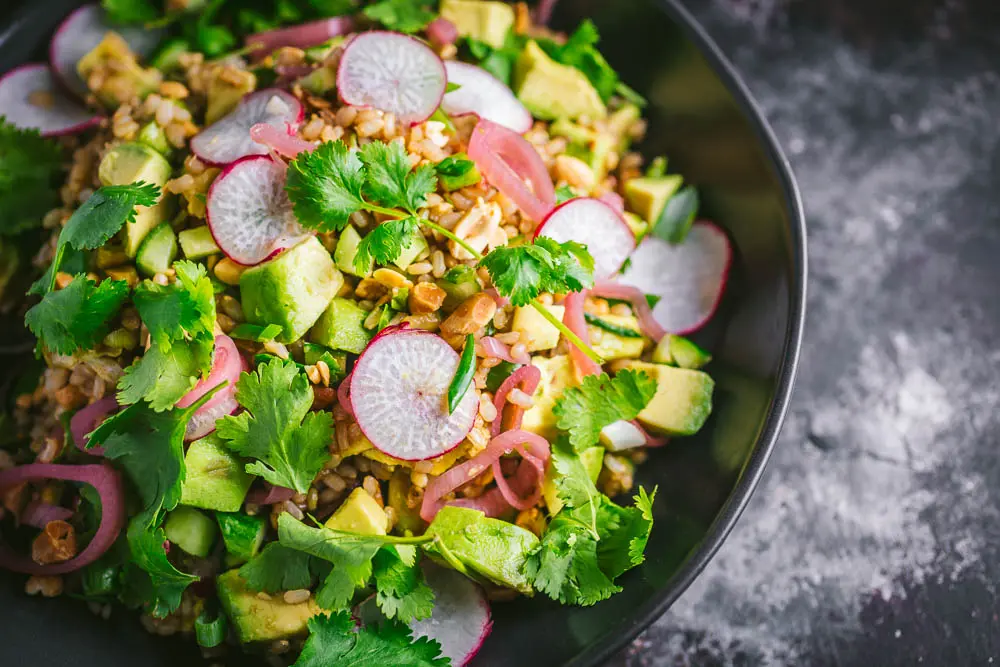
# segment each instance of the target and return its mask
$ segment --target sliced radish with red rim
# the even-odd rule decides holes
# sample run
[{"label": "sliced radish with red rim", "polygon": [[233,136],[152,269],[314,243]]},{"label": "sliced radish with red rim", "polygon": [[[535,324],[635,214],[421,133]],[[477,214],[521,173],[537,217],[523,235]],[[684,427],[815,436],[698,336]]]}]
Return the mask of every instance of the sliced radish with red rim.
[{"label": "sliced radish with red rim", "polygon": [[61,83],[78,96],[83,97],[89,92],[86,84],[77,72],[77,65],[81,59],[101,42],[109,31],[114,31],[121,36],[137,56],[144,58],[152,54],[165,34],[165,30],[133,26],[114,26],[107,22],[104,10],[98,4],[88,4],[72,12],[62,23],[56,31],[49,45],[49,58],[52,69]]},{"label": "sliced radish with red rim", "polygon": [[443,62],[426,44],[412,37],[396,33],[376,31],[361,34],[353,38],[343,52],[338,68],[337,87],[342,100],[349,105],[376,109],[393,114],[402,124],[414,124],[422,122],[431,116],[439,106],[446,89],[447,78]]},{"label": "sliced radish with red rim", "polygon": [[478,397],[475,391],[468,391],[452,414],[448,413],[447,392],[459,364],[459,354],[437,335],[422,330],[399,330],[375,337],[358,359],[351,377],[350,400],[359,426],[375,447],[384,453],[401,460],[422,460],[440,456],[460,444],[472,428],[478,409]]},{"label": "sliced radish with red rim", "polygon": [[445,94],[441,102],[441,108],[450,115],[455,116],[474,114],[522,134],[531,129],[533,122],[531,114],[504,83],[480,67],[456,61],[445,61],[448,83],[459,85],[458,89]]},{"label": "sliced radish with red rim", "polygon": [[285,187],[285,166],[266,156],[250,156],[230,165],[217,177],[209,191],[206,202],[208,226],[216,243],[229,258],[242,265],[255,265],[302,240],[307,234],[296,220]]},{"label": "sliced radish with red rim", "polygon": [[304,108],[294,96],[280,89],[264,89],[245,96],[233,111],[206,128],[191,140],[191,149],[202,161],[216,165],[228,164],[247,156],[268,154],[268,148],[251,138],[251,128],[258,124],[267,124],[292,136],[304,117]]},{"label": "sliced radish with red rim", "polygon": [[731,243],[725,232],[712,223],[698,222],[692,228],[682,244],[674,245],[652,236],[645,239],[631,256],[629,265],[619,279],[620,283],[633,286],[645,293],[661,297],[653,309],[653,317],[667,332],[684,335],[699,329],[712,317],[722,297],[732,259]]},{"label": "sliced radish with red rim", "polygon": [[185,436],[188,441],[200,438],[215,430],[215,423],[219,418],[234,413],[239,406],[235,399],[235,389],[241,373],[247,371],[249,367],[231,338],[220,333],[215,339],[212,368],[208,376],[197,383],[194,388],[177,402],[177,408],[185,408],[195,403],[210,390],[225,382],[226,384],[195,412],[188,423]]},{"label": "sliced radish with red rim", "polygon": [[100,123],[101,118],[59,87],[47,66],[43,64],[27,64],[12,70],[0,78],[0,117],[6,117],[7,122],[21,129],[36,129],[44,136],[56,136],[75,133],[95,126]]},{"label": "sliced radish with red rim", "polygon": [[574,241],[586,245],[595,262],[594,275],[598,280],[616,274],[635,247],[635,237],[621,215],[605,202],[591,198],[577,198],[568,201],[554,209],[536,230],[535,237],[544,236],[559,242]]}]

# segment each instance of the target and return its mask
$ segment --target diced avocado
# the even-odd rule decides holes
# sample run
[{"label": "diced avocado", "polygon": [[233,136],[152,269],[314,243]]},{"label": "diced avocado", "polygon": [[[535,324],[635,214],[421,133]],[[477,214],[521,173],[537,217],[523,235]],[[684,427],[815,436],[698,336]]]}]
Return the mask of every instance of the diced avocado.
[{"label": "diced avocado", "polygon": [[513,88],[521,102],[538,118],[549,120],[564,118],[574,119],[583,116],[593,119],[605,118],[607,110],[600,96],[585,75],[574,67],[558,63],[549,57],[533,39],[527,43],[520,55],[515,67]]},{"label": "diced avocado", "polygon": [[531,581],[525,570],[528,557],[539,547],[539,539],[530,531],[505,521],[486,517],[484,513],[476,510],[451,506],[446,506],[440,510],[427,530],[427,534],[436,535],[445,549],[440,549],[436,543],[429,547],[430,551],[456,569],[465,569],[499,585],[509,587],[528,595],[533,593]]},{"label": "diced avocado", "polygon": [[167,539],[189,554],[202,558],[207,557],[214,543],[217,532],[217,528],[215,522],[205,514],[195,509],[181,505],[169,513],[164,524],[164,532]]},{"label": "diced avocado", "polygon": [[642,431],[629,421],[620,420],[612,423],[602,429],[599,436],[601,444],[610,452],[618,452],[643,446],[646,444],[646,438]]},{"label": "diced avocado", "polygon": [[178,239],[182,251],[186,258],[193,260],[201,259],[220,252],[220,249],[216,243],[207,225],[201,226],[181,231],[178,235]]},{"label": "diced avocado", "polygon": [[680,175],[666,175],[659,177],[642,177],[629,180],[624,183],[625,198],[629,208],[644,219],[650,226],[654,226],[658,220],[667,202],[679,189],[684,181]]},{"label": "diced avocado", "polygon": [[552,136],[560,136],[568,139],[572,142],[587,147],[596,139],[597,134],[594,130],[582,126],[572,121],[569,118],[563,117],[554,121],[550,126],[549,131]]},{"label": "diced avocado", "polygon": [[697,370],[708,364],[712,358],[711,354],[701,348],[696,344],[688,339],[675,335],[669,334],[663,337],[653,352],[652,362],[673,365],[683,368]]},{"label": "diced avocado", "polygon": [[596,181],[600,182],[607,176],[608,156],[614,149],[614,142],[612,138],[605,134],[600,134],[593,143],[590,153],[587,157],[586,161],[595,175]]},{"label": "diced avocado", "polygon": [[508,33],[515,23],[515,16],[513,8],[505,2],[478,0],[442,0],[440,6],[440,15],[455,25],[460,36],[468,37],[482,41],[496,48],[503,47]]},{"label": "diced avocado", "polygon": [[449,192],[473,185],[481,181],[482,176],[474,162],[470,160],[466,153],[458,153],[444,159],[435,166],[439,182],[444,189]]},{"label": "diced avocado", "polygon": [[[632,359],[640,357],[647,341],[643,336],[635,337],[618,335],[607,329],[593,324],[588,324],[588,332],[592,349],[606,360],[623,359]],[[623,334],[629,331],[641,332],[637,320],[634,316],[618,316],[609,314],[600,316],[600,320],[612,327],[617,327],[624,330]]]},{"label": "diced avocado", "polygon": [[244,463],[229,450],[217,435],[213,433],[190,444],[185,457],[186,476],[182,484],[181,504],[206,509],[228,512],[239,511],[254,477],[246,472]]},{"label": "diced avocado", "polygon": [[400,254],[392,263],[400,269],[405,270],[409,265],[413,263],[418,256],[429,249],[426,239],[419,230],[415,230],[403,246]]},{"label": "diced avocado", "polygon": [[369,262],[367,270],[359,272],[354,265],[354,261],[358,247],[361,241],[361,237],[352,225],[347,225],[338,239],[336,247],[334,251],[334,259],[337,266],[342,272],[361,277],[365,277],[371,273],[373,266],[373,261]]},{"label": "diced avocado", "polygon": [[164,222],[153,229],[143,241],[136,256],[136,264],[140,272],[147,276],[151,277],[168,270],[177,256],[177,237],[169,222]]},{"label": "diced avocado", "polygon": [[478,293],[481,289],[474,270],[470,267],[465,265],[458,265],[448,270],[436,283],[446,294],[442,307],[446,312],[453,311],[462,303],[474,294]]},{"label": "diced avocado", "polygon": [[[105,155],[100,164],[98,172],[102,185],[126,185],[139,181],[162,187],[171,177],[171,166],[165,157],[145,144],[129,142],[114,147]],[[160,200],[152,207],[137,207],[134,222],[127,222],[124,227],[124,250],[129,257],[135,257],[142,242],[152,229],[169,218],[171,214],[173,201],[171,197],[161,194]]]},{"label": "diced avocado", "polygon": [[244,562],[256,556],[265,538],[267,527],[267,519],[261,516],[250,516],[241,512],[217,512],[215,516],[221,533],[227,554],[232,557],[233,562]]},{"label": "diced avocado", "polygon": [[297,341],[315,324],[343,284],[343,276],[335,267],[332,257],[315,236],[309,238],[271,260],[245,270],[239,280],[243,310],[248,322],[261,325],[274,324],[281,325],[284,331],[275,339],[285,344]]},{"label": "diced avocado", "polygon": [[653,398],[638,416],[639,422],[647,428],[668,435],[690,435],[696,433],[704,424],[711,412],[714,382],[709,375],[701,371],[678,368],[661,364],[633,361],[625,367],[643,371],[657,381],[657,389]]},{"label": "diced avocado", "polygon": [[328,66],[322,66],[313,70],[305,76],[300,78],[298,82],[305,90],[316,96],[322,96],[331,91],[336,87],[336,72],[335,68]]},{"label": "diced avocado", "polygon": [[[554,465],[549,465],[546,470],[542,491],[550,516],[554,516],[562,509],[563,505],[557,494],[556,487],[557,481],[561,478]],[[591,480],[596,483],[602,467],[604,452],[604,448],[595,446],[580,452],[579,456]]]},{"label": "diced avocado", "polygon": [[549,358],[541,357],[532,357],[532,363],[540,372],[540,382],[533,396],[534,402],[532,407],[525,412],[522,423],[522,429],[538,434],[548,439],[553,439],[557,436],[556,427],[556,418],[553,412],[553,407],[565,388],[573,386],[577,383],[571,358],[567,355],[557,355]]},{"label": "diced avocado", "polygon": [[[560,336],[560,331],[532,306],[518,306],[515,311],[511,326],[512,331],[519,332],[521,336],[520,340],[526,347],[529,352],[541,351],[555,348],[558,344]],[[558,320],[562,320],[565,308],[559,305],[542,306]]]},{"label": "diced avocado", "polygon": [[384,510],[363,488],[359,487],[354,489],[344,502],[324,524],[328,528],[335,530],[371,535],[385,535],[388,521]]},{"label": "diced avocado", "polygon": [[623,217],[636,239],[637,243],[641,241],[649,231],[650,225],[640,217],[630,211],[626,211]]},{"label": "diced avocado", "polygon": [[363,324],[369,313],[359,307],[355,302],[344,298],[333,298],[310,332],[310,340],[314,342],[335,350],[340,350],[359,355],[367,345],[371,337],[370,332],[364,328]]},{"label": "diced avocado", "polygon": [[324,61],[331,53],[335,48],[343,44],[346,40],[346,36],[338,36],[316,46],[305,48],[306,57],[309,61],[318,63]]},{"label": "diced avocado", "polygon": [[264,599],[258,596],[256,592],[249,589],[237,570],[233,569],[219,576],[216,581],[219,599],[228,617],[232,622],[239,640],[244,643],[275,640],[306,635],[308,619],[323,612],[311,596],[306,602],[287,604],[282,596],[278,595]]},{"label": "diced avocado", "polygon": [[140,130],[136,138],[137,141],[157,151],[162,155],[167,156],[171,151],[171,146],[162,127],[153,121],[150,121]]},{"label": "diced avocado", "polygon": [[88,82],[91,74],[98,70],[103,74],[100,87],[92,91],[105,106],[114,107],[124,104],[135,98],[143,98],[157,89],[162,80],[162,74],[154,68],[145,69],[140,66],[135,55],[126,42],[117,32],[109,31],[104,36],[100,43],[78,61],[77,70],[82,79]]},{"label": "diced avocado", "polygon": [[394,530],[398,532],[417,534],[423,533],[427,524],[420,516],[418,507],[410,508],[407,503],[407,496],[411,485],[409,469],[398,467],[394,472],[388,483],[388,504],[396,510],[397,517]]},{"label": "diced avocado", "polygon": [[253,72],[229,67],[219,66],[212,70],[207,93],[207,105],[204,124],[209,125],[231,112],[239,103],[245,95],[255,90],[256,86],[256,77]]},{"label": "diced avocado", "polygon": [[641,116],[641,109],[636,105],[629,102],[609,115],[606,126],[608,130],[608,134],[618,140],[616,148],[620,154],[624,154],[628,149],[631,143],[631,135],[629,130],[632,126]]}]

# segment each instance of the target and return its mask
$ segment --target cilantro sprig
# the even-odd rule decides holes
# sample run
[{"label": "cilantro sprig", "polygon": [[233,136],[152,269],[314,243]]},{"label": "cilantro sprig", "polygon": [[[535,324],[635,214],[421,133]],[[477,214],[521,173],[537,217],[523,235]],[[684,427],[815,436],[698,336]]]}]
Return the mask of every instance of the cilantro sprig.
[{"label": "cilantro sprig", "polygon": [[381,667],[385,665],[406,665],[412,667],[446,667],[451,664],[450,660],[442,655],[440,643],[423,636],[414,638],[409,628],[403,622],[390,620],[376,625],[367,625],[359,629],[348,610],[327,615],[319,615],[310,619],[307,624],[310,634],[294,667],[325,667],[336,664],[351,665],[355,667]]},{"label": "cilantro sprig", "polygon": [[11,236],[39,226],[46,213],[59,204],[58,186],[64,166],[64,154],[59,144],[54,141],[41,137],[38,131],[17,128],[0,115],[0,236]]},{"label": "cilantro sprig", "polygon": [[415,33],[421,31],[436,17],[436,13],[428,9],[429,0],[380,0],[362,10],[364,15],[371,20],[379,22],[388,29],[405,33]]},{"label": "cilantro sprig", "polygon": [[242,456],[256,460],[246,466],[247,472],[260,476],[273,485],[287,487],[306,494],[315,477],[329,458],[328,447],[333,438],[333,420],[330,412],[311,412],[314,396],[309,380],[294,361],[275,358],[251,372],[243,374],[237,384],[236,399],[246,410],[237,416],[228,416],[217,422],[217,433],[235,451]]},{"label": "cilantro sprig", "polygon": [[570,445],[578,452],[597,444],[601,430],[614,422],[634,419],[646,406],[656,393],[657,382],[644,372],[626,368],[612,378],[606,374],[586,376],[580,385],[566,389],[553,408],[553,413],[557,418],[558,429],[568,432]]}]

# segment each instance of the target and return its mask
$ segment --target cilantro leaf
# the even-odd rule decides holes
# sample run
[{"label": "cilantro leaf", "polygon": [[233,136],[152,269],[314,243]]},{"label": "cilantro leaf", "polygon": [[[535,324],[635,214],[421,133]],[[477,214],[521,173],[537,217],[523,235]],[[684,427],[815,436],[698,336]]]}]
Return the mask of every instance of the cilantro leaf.
[{"label": "cilantro leaf", "polygon": [[168,350],[155,344],[125,370],[119,381],[117,399],[121,404],[131,404],[146,400],[153,409],[159,411],[168,410],[194,387],[205,368],[211,366],[213,349],[211,339],[198,338],[185,346],[177,345]]},{"label": "cilantro leaf", "polygon": [[626,369],[611,378],[606,374],[586,376],[579,386],[566,389],[553,408],[559,429],[569,432],[569,440],[573,447],[578,452],[598,443],[600,430],[616,421],[634,419],[650,401],[656,392],[656,381],[644,372]]},{"label": "cilantro leaf", "polygon": [[411,172],[411,165],[407,151],[401,141],[395,141],[388,143],[372,142],[361,147],[360,151],[361,159],[366,168],[366,178],[364,192],[368,198],[390,208],[401,208],[413,214],[420,207],[426,204],[426,196],[436,189],[437,179],[433,165],[424,165]]},{"label": "cilantro leaf", "polygon": [[399,621],[389,620],[379,625],[369,625],[359,629],[348,611],[343,611],[327,615],[318,615],[308,620],[310,634],[294,667],[327,667],[341,664],[356,667],[382,667],[386,665],[405,665],[409,667],[446,667],[451,664],[449,659],[441,655],[441,646],[437,641],[422,637],[413,638],[408,627]]},{"label": "cilantro leaf", "polygon": [[39,227],[46,213],[60,204],[59,185],[64,165],[64,152],[56,141],[41,137],[38,131],[18,128],[0,116],[0,236],[10,236],[32,228]]},{"label": "cilantro leaf", "polygon": [[383,265],[391,263],[399,258],[404,249],[408,247],[413,241],[414,235],[419,233],[419,223],[417,218],[412,217],[396,220],[390,220],[379,225],[365,236],[358,245],[356,254],[353,261],[356,269],[360,272],[365,272],[370,269],[373,261]]},{"label": "cilantro leaf", "polygon": [[501,295],[509,298],[515,306],[525,306],[544,291],[559,294],[578,291],[593,286],[593,259],[582,244],[571,241],[560,243],[546,237],[539,237],[532,243],[516,246],[505,246],[497,248],[488,254],[480,263],[489,272],[494,286]]},{"label": "cilantro leaf", "polygon": [[586,524],[592,534],[597,534],[597,510],[601,494],[598,491],[580,457],[571,447],[565,437],[561,437],[553,444],[551,463],[556,473],[556,493],[563,506],[586,511]]},{"label": "cilantro leaf", "polygon": [[337,231],[344,228],[351,214],[363,208],[362,189],[365,184],[364,168],[356,153],[350,150],[343,141],[325,142],[311,152],[303,152],[288,166],[286,190],[293,205],[295,215],[303,226],[324,232]]},{"label": "cilantro leaf", "polygon": [[409,33],[414,33],[424,29],[437,15],[425,7],[429,3],[425,0],[381,0],[363,9],[365,16],[372,20],[380,23],[387,28],[400,32]]},{"label": "cilantro leaf", "polygon": [[107,13],[109,21],[116,24],[133,24],[148,23],[158,19],[160,13],[155,5],[149,0],[102,0],[102,6]]},{"label": "cilantro leaf", "polygon": [[376,589],[376,603],[388,619],[396,618],[405,623],[415,620],[429,617],[433,609],[434,599],[434,592],[425,581],[421,570],[416,564],[416,549],[409,545],[385,546],[377,552],[373,561],[373,573]]},{"label": "cilantro leaf", "polygon": [[125,281],[105,280],[98,285],[80,273],[63,289],[45,294],[42,300],[27,311],[24,322],[45,348],[60,354],[71,354],[80,349],[91,349],[107,334],[109,321],[115,316],[128,296],[128,286]]},{"label": "cilantro leaf", "polygon": [[557,187],[555,191],[556,198],[555,202],[557,206],[576,197],[578,197],[571,187],[565,184],[562,184]]},{"label": "cilantro leaf", "polygon": [[291,590],[310,588],[316,577],[326,573],[328,569],[321,561],[302,551],[287,547],[277,542],[273,542],[266,545],[262,551],[240,568],[239,573],[249,589],[269,593]]},{"label": "cilantro leaf", "polygon": [[160,196],[160,189],[155,185],[142,182],[137,182],[128,185],[112,186],[103,186],[93,193],[72,215],[60,234],[59,244],[67,243],[77,249],[95,249],[105,244],[126,222],[135,223],[137,206],[154,206]]},{"label": "cilantro leaf", "polygon": [[585,75],[605,102],[615,93],[620,81],[618,75],[596,48],[599,39],[599,35],[595,25],[590,19],[585,19],[569,37],[564,44],[560,45],[550,40],[539,40],[539,45],[556,61],[576,68]]},{"label": "cilantro leaf", "polygon": [[154,617],[163,618],[176,610],[180,605],[184,590],[200,577],[179,571],[168,559],[165,547],[166,536],[163,529],[157,526],[162,519],[158,513],[152,513],[148,511],[131,519],[127,532],[127,538],[133,562],[148,576],[150,590],[146,594],[149,611]]},{"label": "cilantro leaf", "polygon": [[273,485],[288,487],[302,493],[307,492],[313,480],[329,457],[328,447],[333,437],[333,419],[329,412],[310,412],[313,401],[313,391],[306,376],[293,361],[275,358],[255,371],[243,374],[237,384],[236,399],[247,411],[235,416],[227,416],[217,422],[217,433],[241,456],[258,459],[246,467],[247,472],[261,476]]},{"label": "cilantro leaf", "polygon": [[598,541],[581,523],[574,515],[574,511],[563,510],[552,521],[542,539],[541,548],[528,559],[527,570],[533,580],[535,589],[564,604],[588,606],[608,598],[621,590],[600,568],[598,560]]},{"label": "cilantro leaf", "polygon": [[598,520],[600,539],[598,547],[598,557],[601,569],[612,579],[644,561],[644,552],[653,523],[652,508],[656,492],[656,487],[648,496],[644,488],[640,487],[639,494],[633,498],[635,507],[621,507],[605,498],[598,510]]}]

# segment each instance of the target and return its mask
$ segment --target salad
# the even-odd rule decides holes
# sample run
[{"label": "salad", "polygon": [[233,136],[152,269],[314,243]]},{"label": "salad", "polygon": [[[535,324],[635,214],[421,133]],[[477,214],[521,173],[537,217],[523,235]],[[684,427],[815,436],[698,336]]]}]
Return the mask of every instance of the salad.
[{"label": "salad", "polygon": [[545,27],[550,1],[535,8],[483,0],[279,0],[107,0],[72,12],[53,36],[48,63],[25,65],[0,78],[0,309],[19,311],[34,338],[35,372],[18,379],[0,445],[0,567],[27,575],[26,593],[80,598],[106,618],[114,604],[137,610],[151,633],[192,635],[208,658],[242,650],[298,667],[375,664],[465,665],[491,632],[490,607],[518,596],[545,596],[566,605],[593,605],[620,591],[622,574],[643,562],[657,489],[633,488],[633,469],[667,441],[699,432],[712,410],[710,355],[686,337],[710,319],[722,296],[732,252],[727,236],[710,222],[695,221],[699,194],[659,156],[646,166],[632,146],[644,133],[643,99],[623,82],[597,49],[598,33],[589,20],[567,36]]}]

